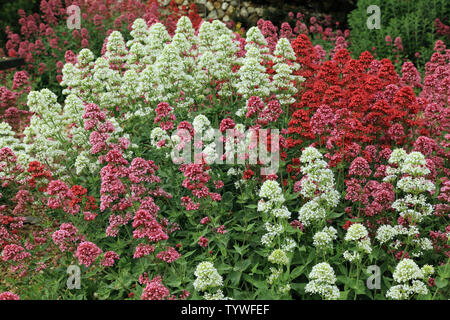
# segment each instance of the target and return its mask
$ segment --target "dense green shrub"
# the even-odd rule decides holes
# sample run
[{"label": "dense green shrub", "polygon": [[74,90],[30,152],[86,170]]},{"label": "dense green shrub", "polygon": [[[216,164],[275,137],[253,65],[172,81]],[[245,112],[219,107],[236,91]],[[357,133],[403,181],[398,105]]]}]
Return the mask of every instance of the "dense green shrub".
[{"label": "dense green shrub", "polygon": [[[372,51],[373,46],[378,57],[387,58],[401,62],[401,58],[407,58],[417,63],[417,65],[422,65],[428,60],[432,53],[435,41],[440,38],[435,32],[434,22],[436,18],[447,24],[450,8],[450,2],[446,0],[416,0],[412,1],[404,0],[359,0],[356,9],[349,14],[349,23],[351,30],[351,50],[355,56],[366,50]],[[371,5],[379,5],[381,13],[381,29],[369,29],[366,24],[368,17],[372,15],[367,13],[367,8]],[[403,51],[399,52],[395,52],[394,41],[396,37],[400,37],[402,41]],[[392,44],[386,45],[386,36],[390,36],[392,40]],[[416,51],[420,54],[417,58]]]}]

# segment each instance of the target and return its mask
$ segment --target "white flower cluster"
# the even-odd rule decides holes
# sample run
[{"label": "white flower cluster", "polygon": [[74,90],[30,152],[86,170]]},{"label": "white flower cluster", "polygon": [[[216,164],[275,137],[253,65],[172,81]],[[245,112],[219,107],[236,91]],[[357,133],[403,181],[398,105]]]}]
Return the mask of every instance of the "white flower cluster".
[{"label": "white flower cluster", "polygon": [[[261,242],[266,248],[272,248],[277,245],[277,247],[273,249],[268,257],[268,261],[279,266],[279,269],[271,268],[271,275],[267,278],[268,285],[274,285],[279,276],[283,270],[283,266],[289,265],[291,257],[288,254],[293,252],[297,244],[292,238],[286,236],[286,232],[287,220],[290,218],[291,214],[287,207],[283,205],[285,201],[282,189],[277,181],[273,180],[266,180],[260,188],[259,195],[262,199],[258,203],[257,210],[264,214],[266,234],[262,235]],[[290,287],[289,283],[283,283],[283,281],[277,281],[278,287],[278,292],[282,294],[290,291]],[[275,224],[271,223],[275,220]]]},{"label": "white flower cluster", "polygon": [[297,93],[296,82],[302,82],[306,79],[300,76],[294,76],[293,72],[298,70],[300,67],[296,62],[295,64],[296,57],[289,41],[287,38],[280,38],[276,46],[274,53],[274,60],[275,64],[272,68],[277,72],[273,77],[273,89],[280,104],[281,105],[289,105],[296,101],[293,96]]},{"label": "white flower cluster", "polygon": [[225,297],[223,291],[220,289],[218,289],[217,292],[213,293],[213,294],[206,292],[205,291],[204,298],[206,300],[233,300],[233,299],[229,297]]},{"label": "white flower cluster", "polygon": [[423,281],[426,275],[432,274],[435,270],[431,266],[427,265],[420,269],[414,261],[410,259],[402,259],[398,264],[393,274],[394,280],[399,284],[391,287],[386,294],[386,298],[397,300],[401,300],[410,299],[414,294],[420,295],[424,295],[428,294],[428,289]]},{"label": "white flower cluster", "polygon": [[345,240],[348,241],[358,241],[363,239],[367,237],[368,236],[368,232],[366,228],[366,227],[359,223],[354,223],[349,227],[345,236]]},{"label": "white flower cluster", "polygon": [[25,145],[21,144],[20,140],[15,137],[15,134],[10,125],[6,122],[0,122],[0,150],[4,147],[8,147],[16,154],[17,160],[22,166],[22,167],[27,168],[29,162],[31,161],[29,156],[25,150]]},{"label": "white flower cluster", "polygon": [[317,232],[313,237],[313,244],[316,248],[321,249],[326,249],[331,248],[333,247],[332,243],[334,239],[335,241],[337,237],[337,230],[333,227],[323,227],[325,228],[321,231]]},{"label": "white flower cluster", "polygon": [[334,176],[331,170],[327,168],[327,163],[321,159],[323,158],[319,151],[313,147],[308,147],[303,150],[300,160],[303,164],[301,168],[302,172],[305,176],[301,181],[301,189],[300,194],[307,199],[311,199],[310,201],[303,205],[299,212],[299,219],[305,227],[314,223],[319,222],[325,219],[328,211],[338,205],[340,196],[338,192],[335,189],[334,180]]},{"label": "white flower cluster", "polygon": [[[30,120],[30,125],[24,129],[24,148],[28,156],[27,161],[33,159],[46,164],[52,169],[53,174],[63,180],[69,179],[69,168],[74,166],[77,175],[81,174],[86,169],[88,173],[92,174],[98,172],[99,168],[99,163],[97,157],[90,155],[89,151],[91,147],[89,140],[89,132],[85,131],[83,122],[84,106],[83,101],[74,94],[69,94],[65,100],[64,108],[58,103],[56,95],[47,89],[29,92],[27,105],[34,114]],[[111,117],[107,119],[114,127],[115,131],[111,133],[107,141],[121,137],[129,138],[129,134],[124,134],[123,130],[114,117]],[[125,158],[130,158],[131,150],[124,154]]]},{"label": "white flower cluster", "polygon": [[309,275],[309,281],[305,288],[305,292],[312,294],[319,294],[323,299],[330,300],[337,300],[340,296],[339,288],[335,285],[336,279],[335,273],[332,267],[326,262],[322,262],[314,266],[312,270]]},{"label": "white flower cluster", "polygon": [[195,289],[201,292],[218,287],[223,287],[223,280],[221,275],[217,271],[214,266],[211,262],[205,261],[198,264],[194,273],[196,278],[193,284]]},{"label": "white flower cluster", "polygon": [[417,195],[418,194],[427,191],[431,192],[434,191],[434,184],[430,181],[423,178],[425,176],[429,174],[430,172],[426,165],[427,164],[424,155],[419,152],[412,152],[408,154],[402,149],[394,149],[392,152],[388,161],[391,164],[396,164],[397,168],[389,166],[386,169],[386,176],[383,181],[390,181],[394,180],[399,176],[403,177],[397,182],[397,187],[405,192]]},{"label": "white flower cluster", "polygon": [[260,211],[267,212],[277,205],[281,205],[285,201],[284,196],[282,192],[282,190],[278,182],[274,180],[266,180],[261,187],[259,194],[259,197],[268,199],[268,201],[260,200],[260,202],[265,202],[270,204],[270,206],[265,205],[263,206],[264,210],[258,210]]},{"label": "white flower cluster", "polygon": [[272,263],[280,265],[286,265],[289,263],[289,259],[285,251],[280,249],[274,249],[270,255],[269,254],[268,260]]},{"label": "white flower cluster", "polygon": [[427,203],[426,197],[422,194],[417,196],[409,194],[408,193],[405,197],[397,200],[392,204],[392,208],[393,208],[406,220],[411,219],[412,221],[421,222],[424,216],[428,216],[432,215],[433,211],[433,206]]},{"label": "white flower cluster", "polygon": [[[372,252],[372,249],[369,236],[368,237],[368,232],[365,226],[359,223],[353,223],[348,229],[344,239],[349,242],[355,242],[358,249],[362,252],[369,254]],[[347,251],[343,253],[345,259],[351,262],[354,260],[359,259],[360,255],[355,250],[352,255],[351,253]]]},{"label": "white flower cluster", "polygon": [[396,164],[399,168],[387,167],[386,172],[388,175],[383,181],[392,181],[401,176],[396,185],[398,189],[408,194],[403,198],[398,199],[391,205],[403,218],[411,222],[421,222],[423,217],[432,215],[433,211],[433,206],[427,203],[426,196],[420,193],[429,192],[434,194],[435,186],[433,182],[423,177],[431,172],[427,167],[424,155],[419,152],[412,152],[408,154],[402,149],[395,149],[391,154],[389,161],[390,164]]}]

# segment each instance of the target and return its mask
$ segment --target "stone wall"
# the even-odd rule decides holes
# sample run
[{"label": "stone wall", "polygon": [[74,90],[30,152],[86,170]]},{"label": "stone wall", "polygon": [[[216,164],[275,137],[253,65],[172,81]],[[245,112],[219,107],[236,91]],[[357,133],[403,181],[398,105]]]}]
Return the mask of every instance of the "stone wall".
[{"label": "stone wall", "polygon": [[[257,5],[250,1],[234,0],[215,0],[217,1],[209,0],[174,0],[180,8],[184,5],[188,6],[193,3],[195,3],[197,7],[199,15],[203,18],[208,19],[220,19],[225,22],[235,19],[242,21],[246,21],[250,24],[255,24],[259,18],[263,17],[264,9],[271,10],[276,10],[276,8],[272,6],[262,5],[261,4]],[[170,3],[170,0],[166,0],[163,4]]]},{"label": "stone wall", "polygon": [[[314,0],[253,0],[249,1],[237,0],[174,0],[181,10],[182,5],[189,7],[192,3],[196,4],[200,16],[205,19],[220,19],[225,22],[231,21],[240,22],[247,26],[255,25],[260,18],[270,19],[276,25],[281,24],[286,18],[289,10],[295,13],[299,11],[310,16],[314,15],[329,14],[336,20],[341,22],[341,26],[346,25],[347,15],[351,10],[355,9],[357,0],[324,0],[320,1]],[[163,0],[163,5],[168,5],[171,0]]]}]

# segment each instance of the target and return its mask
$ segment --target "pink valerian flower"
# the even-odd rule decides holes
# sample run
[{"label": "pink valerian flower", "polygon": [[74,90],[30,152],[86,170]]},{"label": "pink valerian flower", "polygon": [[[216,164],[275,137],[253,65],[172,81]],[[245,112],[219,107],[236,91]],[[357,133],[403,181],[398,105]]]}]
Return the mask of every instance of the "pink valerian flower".
[{"label": "pink valerian flower", "polygon": [[214,185],[216,189],[217,190],[221,189],[224,185],[223,181],[219,180],[215,180],[217,181],[214,181]]},{"label": "pink valerian flower", "polygon": [[180,295],[179,299],[181,300],[185,300],[186,299],[190,296],[190,292],[186,290],[183,290],[181,294]]},{"label": "pink valerian flower", "polygon": [[203,218],[200,220],[200,223],[205,225],[206,224],[210,222],[211,221],[209,217],[207,216]]},{"label": "pink valerian flower", "polygon": [[198,241],[198,245],[202,247],[207,247],[209,242],[209,240],[205,237],[201,236]]},{"label": "pink valerian flower", "polygon": [[162,129],[166,131],[172,130],[174,127],[174,123],[172,122],[176,120],[176,116],[172,113],[173,109],[169,104],[165,102],[160,102],[155,110],[155,111],[157,115],[154,120],[154,123],[159,123],[161,128]]},{"label": "pink valerian flower", "polygon": [[304,228],[303,224],[299,221],[298,220],[294,220],[289,224],[295,229],[300,229],[302,232],[304,229]]},{"label": "pink valerian flower", "polygon": [[151,160],[145,160],[139,157],[133,159],[129,168],[128,177],[131,182],[136,184],[141,182],[156,183],[160,183],[161,179],[157,176],[155,174],[159,167]]},{"label": "pink valerian flower", "polygon": [[438,150],[439,148],[435,140],[425,136],[419,136],[414,143],[414,151],[417,151],[421,153],[426,156],[430,156],[433,152]]},{"label": "pink valerian flower", "polygon": [[110,267],[114,265],[115,261],[120,259],[118,254],[113,251],[107,251],[104,255],[104,256],[101,262],[101,265],[105,267]]},{"label": "pink valerian flower", "polygon": [[93,221],[97,216],[97,214],[95,213],[93,213],[89,211],[85,211],[83,212],[84,218],[84,220],[87,221]]},{"label": "pink valerian flower", "polygon": [[198,210],[200,207],[200,203],[196,203],[188,196],[186,196],[181,198],[181,203],[186,209],[188,211]]},{"label": "pink valerian flower", "polygon": [[368,193],[364,192],[363,188],[359,179],[352,178],[345,181],[346,187],[347,187],[346,192],[345,199],[354,202],[360,202],[363,204],[367,204],[368,202]]},{"label": "pink valerian flower", "polygon": [[128,212],[125,216],[112,214],[109,217],[109,224],[106,230],[106,235],[112,237],[116,237],[119,231],[120,226],[128,224],[128,223],[132,218],[132,214]]},{"label": "pink valerian flower", "polygon": [[[11,88],[12,90],[16,90],[26,85],[28,85],[30,84],[28,80],[29,80],[29,76],[27,72],[25,71],[19,71],[14,74],[13,83],[12,87]],[[29,91],[29,89],[26,90]]]},{"label": "pink valerian flower", "polygon": [[349,174],[355,176],[368,177],[370,176],[372,172],[366,159],[362,157],[356,157],[352,162],[349,168]]},{"label": "pink valerian flower", "polygon": [[13,199],[13,201],[17,202],[17,204],[14,209],[13,212],[14,215],[18,215],[24,213],[26,209],[28,204],[32,204],[34,200],[34,198],[30,193],[28,190],[19,190]]},{"label": "pink valerian flower", "polygon": [[394,41],[394,45],[399,51],[403,51],[404,50],[402,42],[402,39],[400,37],[396,37]]},{"label": "pink valerian flower", "polygon": [[20,300],[20,299],[19,295],[15,294],[11,292],[7,291],[7,292],[0,293],[0,300]]},{"label": "pink valerian flower", "polygon": [[421,75],[412,62],[407,61],[403,64],[402,69],[402,73],[401,84],[404,86],[409,86],[413,88],[418,87],[416,88],[421,88],[422,86],[420,82],[421,82]]},{"label": "pink valerian flower", "polygon": [[5,246],[2,252],[2,260],[5,261],[13,261],[18,262],[30,257],[32,255],[28,252],[21,246],[14,244],[10,244]]},{"label": "pink valerian flower", "polygon": [[315,134],[320,135],[324,134],[326,129],[328,128],[332,121],[334,117],[334,115],[333,111],[329,106],[324,104],[319,107],[312,117],[310,121],[312,128],[312,130]]},{"label": "pink valerian flower", "polygon": [[225,118],[227,119],[223,119],[220,124],[219,129],[222,132],[224,132],[229,129],[233,129],[235,128],[235,124],[233,120],[230,118]]},{"label": "pink valerian flower", "polygon": [[140,257],[146,256],[154,252],[155,248],[153,245],[143,244],[145,243],[140,243],[136,248],[134,253],[133,258],[137,259],[138,258],[142,258]]},{"label": "pink valerian flower", "polygon": [[222,225],[218,227],[215,231],[220,234],[224,234],[228,231],[226,230],[224,225]]},{"label": "pink valerian flower", "polygon": [[166,251],[162,251],[158,253],[156,257],[159,259],[168,263],[171,263],[175,261],[182,256],[181,255],[181,254],[176,251],[173,247],[169,247]]},{"label": "pink valerian flower", "polygon": [[399,142],[405,135],[403,126],[399,123],[395,123],[388,129],[388,133],[390,137],[393,141]]},{"label": "pink valerian flower", "polygon": [[78,246],[76,251],[75,253],[75,257],[77,257],[80,264],[84,264],[88,268],[97,258],[102,252],[103,251],[94,244],[95,243],[84,241]]},{"label": "pink valerian flower", "polygon": [[146,284],[146,286],[143,291],[141,298],[141,300],[165,300],[170,294],[168,288],[163,285],[161,276],[158,276],[153,279],[149,281],[147,279]]},{"label": "pink valerian flower", "polygon": [[60,229],[56,231],[52,234],[52,238],[54,243],[59,246],[59,247],[62,252],[74,250],[74,246],[77,241],[79,241],[78,230],[73,224],[69,223],[64,223],[60,225]]},{"label": "pink valerian flower", "polygon": [[259,97],[255,96],[251,96],[247,101],[247,109],[246,118],[250,118],[251,117],[255,114],[259,114],[264,108],[264,104],[262,100]]},{"label": "pink valerian flower", "polygon": [[138,238],[147,238],[151,241],[156,242],[166,240],[168,239],[168,235],[164,232],[162,227],[156,220],[149,211],[140,209],[136,212],[134,218],[132,226],[136,229],[133,232],[133,238],[137,239]]}]

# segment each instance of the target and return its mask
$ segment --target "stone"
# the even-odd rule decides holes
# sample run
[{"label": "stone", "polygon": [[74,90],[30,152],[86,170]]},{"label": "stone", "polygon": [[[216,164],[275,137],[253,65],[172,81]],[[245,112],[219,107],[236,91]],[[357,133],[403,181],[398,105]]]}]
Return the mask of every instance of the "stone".
[{"label": "stone", "polygon": [[205,5],[207,1],[205,0],[197,0],[196,3],[196,5],[201,4],[201,5]]},{"label": "stone", "polygon": [[226,11],[229,6],[229,3],[225,1],[222,3],[221,9],[224,11]]},{"label": "stone", "polygon": [[207,19],[213,19],[213,20],[218,18],[217,11],[213,9],[210,13],[209,11],[209,15],[208,13]]},{"label": "stone", "polygon": [[261,8],[256,8],[255,11],[257,15],[261,17],[262,15],[263,17],[264,9],[260,7]]},{"label": "stone", "polygon": [[217,12],[218,18],[221,19],[224,17],[225,13],[222,9],[218,9]]},{"label": "stone", "polygon": [[208,1],[205,5],[207,10],[209,11],[213,11],[214,10],[214,6],[213,3]]},{"label": "stone", "polygon": [[214,4],[214,6],[216,10],[220,9],[222,4],[221,3],[220,1],[215,1]]},{"label": "stone", "polygon": [[226,15],[231,16],[233,14],[234,10],[235,9],[233,5],[230,5],[226,11]]},{"label": "stone", "polygon": [[230,17],[227,15],[225,15],[222,19],[223,22],[229,22],[230,21]]},{"label": "stone", "polygon": [[238,3],[237,0],[233,0],[230,2],[230,6],[231,5],[235,7],[239,4]]},{"label": "stone", "polygon": [[246,8],[244,7],[242,7],[240,11],[240,17],[245,18],[249,17],[248,16],[248,12]]},{"label": "stone", "polygon": [[242,4],[242,6],[247,7],[249,7],[250,3],[247,1],[243,1]]},{"label": "stone", "polygon": [[250,6],[247,8],[249,14],[253,14],[255,12],[255,8]]}]

